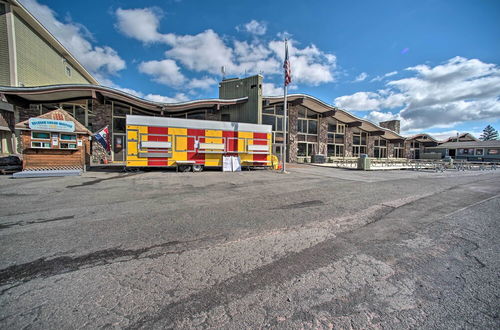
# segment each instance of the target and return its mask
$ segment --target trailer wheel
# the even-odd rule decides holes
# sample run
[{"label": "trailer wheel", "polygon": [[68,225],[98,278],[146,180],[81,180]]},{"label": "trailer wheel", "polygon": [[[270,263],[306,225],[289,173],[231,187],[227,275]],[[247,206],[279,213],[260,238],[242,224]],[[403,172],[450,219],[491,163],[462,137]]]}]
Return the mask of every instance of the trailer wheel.
[{"label": "trailer wheel", "polygon": [[195,164],[192,166],[193,172],[202,172],[203,170],[203,165],[197,164]]},{"label": "trailer wheel", "polygon": [[178,171],[181,172],[190,172],[191,168],[191,166],[187,165],[182,165],[178,167]]}]

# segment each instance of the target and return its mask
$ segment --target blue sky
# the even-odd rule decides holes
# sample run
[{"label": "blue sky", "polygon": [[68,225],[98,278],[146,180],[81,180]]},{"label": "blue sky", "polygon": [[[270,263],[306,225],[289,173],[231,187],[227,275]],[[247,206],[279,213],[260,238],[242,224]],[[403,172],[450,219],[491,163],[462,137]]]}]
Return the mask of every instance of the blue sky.
[{"label": "blue sky", "polygon": [[205,1],[180,0],[154,1],[64,1],[20,0],[24,5],[63,43],[102,84],[118,88],[150,100],[170,102],[217,97],[217,82],[221,79],[220,66],[224,64],[228,76],[242,76],[260,73],[264,74],[264,91],[266,95],[281,94],[283,45],[284,36],[289,37],[293,80],[290,92],[307,93],[374,121],[400,119],[405,133],[428,132],[440,138],[445,136],[467,131],[477,134],[489,123],[500,129],[500,2],[492,0],[350,1]]}]

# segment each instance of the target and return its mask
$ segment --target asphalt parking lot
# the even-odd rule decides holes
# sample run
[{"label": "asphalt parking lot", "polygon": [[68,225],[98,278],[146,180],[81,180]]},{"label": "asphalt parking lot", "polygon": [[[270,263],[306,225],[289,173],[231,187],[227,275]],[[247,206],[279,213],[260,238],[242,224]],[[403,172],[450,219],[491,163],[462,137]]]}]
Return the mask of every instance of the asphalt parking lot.
[{"label": "asphalt parking lot", "polygon": [[18,179],[0,176],[0,327],[57,329],[78,328],[319,328],[499,328],[500,264],[500,171],[434,172],[395,171],[365,172],[295,165],[285,175],[270,171],[180,173],[155,171],[134,173],[88,172],[81,177]]}]

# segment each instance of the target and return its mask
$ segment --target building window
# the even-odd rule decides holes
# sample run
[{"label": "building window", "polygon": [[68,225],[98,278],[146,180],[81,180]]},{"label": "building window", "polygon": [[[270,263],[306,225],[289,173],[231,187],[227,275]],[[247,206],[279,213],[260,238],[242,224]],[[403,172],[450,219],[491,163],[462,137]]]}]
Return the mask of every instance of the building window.
[{"label": "building window", "polygon": [[84,104],[73,104],[63,103],[59,105],[60,108],[66,111],[72,116],[79,122],[87,127],[88,127],[88,116],[87,103],[85,100]]},{"label": "building window", "polygon": [[283,123],[284,117],[283,106],[278,105],[276,106],[266,107],[263,109],[262,120],[262,124],[272,125],[272,143],[283,143]]},{"label": "building window", "polygon": [[68,141],[76,141],[76,135],[74,134],[69,134],[61,133],[59,138],[61,139],[59,140]]},{"label": "building window", "polygon": [[318,113],[308,109],[304,108],[299,108],[298,113],[297,127],[298,150],[297,155],[303,157],[309,157],[318,152]]},{"label": "building window", "polygon": [[387,140],[385,139],[380,137],[376,137],[374,143],[374,157],[377,158],[387,158]]},{"label": "building window", "polygon": [[76,143],[62,143],[64,142],[60,143],[60,149],[76,149],[77,147]]},{"label": "building window", "polygon": [[116,102],[112,102],[112,110],[113,118],[112,123],[113,125],[112,130],[113,134],[116,133],[126,133],[126,115],[127,115],[131,114],[132,110],[130,106],[122,104]]},{"label": "building window", "polygon": [[368,133],[365,132],[359,129],[354,129],[353,132],[353,143],[352,152],[354,157],[358,157],[362,154],[366,154],[367,152],[367,143]]},{"label": "building window", "polygon": [[403,143],[399,142],[401,143],[394,143],[393,156],[395,158],[404,158],[404,147]]},{"label": "building window", "polygon": [[484,150],[482,149],[476,149],[475,151],[475,155],[482,156],[484,152]]},{"label": "building window", "polygon": [[40,132],[32,131],[31,134],[32,139],[49,140],[50,140],[50,133],[46,132]]},{"label": "building window", "polygon": [[458,149],[459,154],[466,155],[474,155],[474,149]]},{"label": "building window", "polygon": [[328,127],[327,138],[328,136],[327,145],[327,156],[332,157],[344,157],[344,153],[345,147],[344,148],[345,140],[345,124],[340,123],[333,118],[328,118]]},{"label": "building window", "polygon": [[498,155],[500,153],[499,151],[500,149],[488,149],[488,155]]},{"label": "building window", "polygon": [[204,109],[203,111],[199,111],[190,113],[187,113],[186,117],[189,119],[193,119],[204,120],[206,119],[206,112]]},{"label": "building window", "polygon": [[51,142],[44,142],[36,141],[32,141],[31,143],[31,147],[34,148],[42,148],[47,149],[51,148],[50,143]]}]

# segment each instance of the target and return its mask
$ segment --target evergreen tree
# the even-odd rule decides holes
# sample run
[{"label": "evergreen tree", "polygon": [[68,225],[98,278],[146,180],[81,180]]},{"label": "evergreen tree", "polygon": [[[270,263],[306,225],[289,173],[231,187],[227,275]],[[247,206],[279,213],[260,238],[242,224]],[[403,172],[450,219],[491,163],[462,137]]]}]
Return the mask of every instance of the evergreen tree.
[{"label": "evergreen tree", "polygon": [[480,140],[484,141],[493,140],[497,140],[498,138],[498,131],[494,129],[491,125],[489,125],[485,127],[481,136],[480,135]]}]

